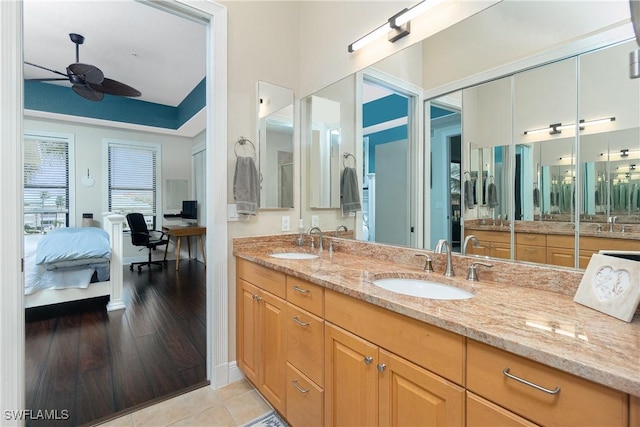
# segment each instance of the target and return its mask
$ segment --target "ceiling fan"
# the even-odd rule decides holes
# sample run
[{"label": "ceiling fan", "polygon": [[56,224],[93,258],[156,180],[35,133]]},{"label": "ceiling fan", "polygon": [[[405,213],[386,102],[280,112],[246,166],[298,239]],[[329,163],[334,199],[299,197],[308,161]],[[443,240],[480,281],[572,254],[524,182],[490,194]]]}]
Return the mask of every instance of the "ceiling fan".
[{"label": "ceiling fan", "polygon": [[104,97],[105,93],[117,96],[130,97],[137,97],[141,96],[141,92],[125,84],[105,77],[102,71],[93,65],[85,64],[79,62],[79,45],[84,43],[85,38],[81,35],[72,32],[69,36],[71,40],[76,46],[76,62],[69,65],[64,73],[25,61],[24,63],[59,75],[64,76],[64,78],[48,78],[26,79],[30,81],[60,81],[67,80],[71,82],[73,91],[82,97],[92,101],[101,101]]}]

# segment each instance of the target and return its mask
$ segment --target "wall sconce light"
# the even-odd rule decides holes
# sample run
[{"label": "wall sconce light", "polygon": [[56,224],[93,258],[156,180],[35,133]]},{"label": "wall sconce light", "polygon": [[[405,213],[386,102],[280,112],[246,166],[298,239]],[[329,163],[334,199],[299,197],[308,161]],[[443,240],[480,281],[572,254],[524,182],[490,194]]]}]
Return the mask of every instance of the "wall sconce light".
[{"label": "wall sconce light", "polygon": [[[554,123],[556,124],[551,124],[547,127],[538,129],[524,131],[524,135],[529,135],[541,133],[548,133],[551,135],[561,134],[562,130],[571,129],[575,128],[575,124],[568,124],[564,125],[561,123]],[[592,126],[606,123],[615,121],[615,117],[607,117],[609,118],[597,119],[588,121],[580,120],[579,125],[579,130],[584,130],[588,126]]]},{"label": "wall sconce light", "polygon": [[424,0],[408,9],[404,9],[388,19],[388,21],[361,38],[352,43],[348,47],[348,52],[352,53],[386,34],[388,35],[388,40],[393,43],[410,34],[410,20],[443,2],[445,0]]},{"label": "wall sconce light", "polygon": [[[620,157],[624,158],[629,157],[630,154],[640,153],[640,150],[621,149],[620,151],[619,149]],[[610,154],[615,154],[613,153],[607,152],[603,152],[599,154],[602,156]]]}]

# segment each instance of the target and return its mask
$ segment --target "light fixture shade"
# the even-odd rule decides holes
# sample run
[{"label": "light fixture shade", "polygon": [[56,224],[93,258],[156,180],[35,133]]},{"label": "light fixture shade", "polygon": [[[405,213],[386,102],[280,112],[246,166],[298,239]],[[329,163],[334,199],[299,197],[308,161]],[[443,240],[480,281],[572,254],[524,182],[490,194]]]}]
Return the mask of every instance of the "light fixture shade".
[{"label": "light fixture shade", "polygon": [[395,26],[401,26],[409,21],[414,18],[420,15],[428,10],[433,8],[445,0],[424,0],[411,8],[395,17]]},{"label": "light fixture shade", "polygon": [[377,28],[348,46],[348,52],[352,53],[388,33],[391,29],[391,25],[389,22],[385,22],[383,25]]}]

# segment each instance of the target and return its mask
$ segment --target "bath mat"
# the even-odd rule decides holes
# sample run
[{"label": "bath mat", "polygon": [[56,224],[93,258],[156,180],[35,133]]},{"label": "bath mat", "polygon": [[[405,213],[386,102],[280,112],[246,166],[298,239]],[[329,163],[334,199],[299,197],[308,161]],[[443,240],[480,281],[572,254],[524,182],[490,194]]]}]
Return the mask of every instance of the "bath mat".
[{"label": "bath mat", "polygon": [[244,427],[289,427],[275,412],[270,412],[272,413],[267,414],[256,419],[244,425]]}]

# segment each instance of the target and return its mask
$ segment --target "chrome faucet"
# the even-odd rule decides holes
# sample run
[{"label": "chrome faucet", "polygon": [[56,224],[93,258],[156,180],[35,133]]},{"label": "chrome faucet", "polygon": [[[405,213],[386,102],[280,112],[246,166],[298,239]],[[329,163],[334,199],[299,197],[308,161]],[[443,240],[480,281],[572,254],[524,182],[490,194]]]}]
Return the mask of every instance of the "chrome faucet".
[{"label": "chrome faucet", "polygon": [[436,253],[442,253],[443,246],[445,248],[447,257],[446,258],[446,266],[444,275],[447,277],[451,277],[455,276],[452,266],[452,262],[451,247],[450,243],[445,239],[438,240],[438,242],[434,251]]},{"label": "chrome faucet", "polygon": [[[316,226],[316,227],[309,228],[308,235],[312,236],[313,232],[316,231],[318,232],[319,241],[318,244],[318,248],[319,250],[323,250],[323,237],[322,232],[320,228]],[[313,236],[312,238],[312,246],[313,244]]]},{"label": "chrome faucet", "polygon": [[348,228],[344,225],[339,225],[336,229],[334,233],[335,238],[336,237],[339,237],[339,232],[341,229],[345,231],[343,232],[348,232]]},{"label": "chrome faucet", "polygon": [[472,242],[474,248],[478,248],[479,246],[479,241],[475,235],[468,235],[465,239],[462,248],[462,255],[466,255],[467,246],[470,241]]},{"label": "chrome faucet", "polygon": [[611,216],[608,218],[609,226],[609,232],[613,232],[614,230],[614,225],[617,220],[617,216]]}]

